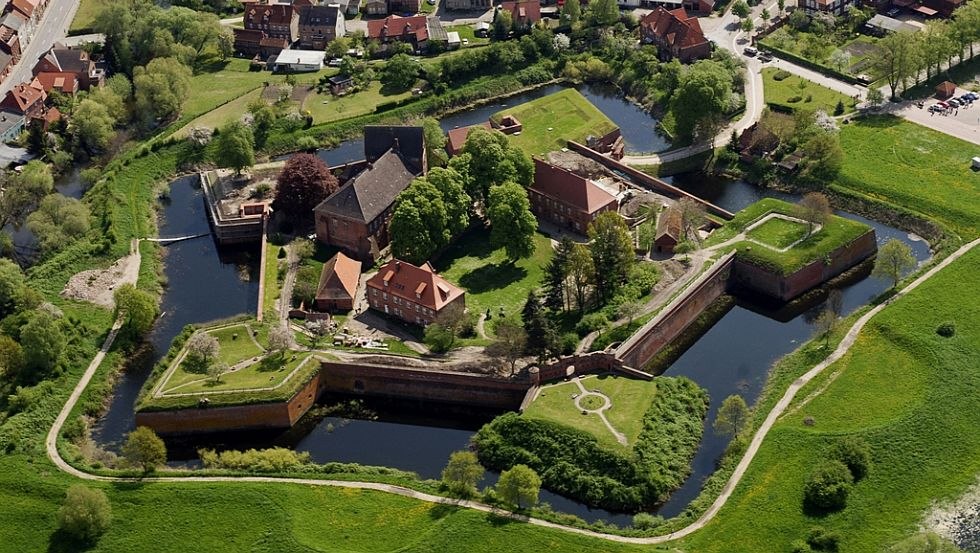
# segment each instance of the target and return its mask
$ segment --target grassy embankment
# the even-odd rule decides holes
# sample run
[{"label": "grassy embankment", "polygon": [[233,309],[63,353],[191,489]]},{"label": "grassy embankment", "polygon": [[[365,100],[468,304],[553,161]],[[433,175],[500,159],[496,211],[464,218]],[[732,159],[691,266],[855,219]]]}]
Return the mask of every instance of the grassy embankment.
[{"label": "grassy embankment", "polygon": [[[784,275],[789,274],[816,260],[823,259],[835,249],[850,243],[868,231],[869,227],[865,224],[837,216],[831,216],[822,228],[785,252],[780,252],[755,242],[745,240],[728,247],[737,249],[737,256],[741,259],[777,272]],[[732,220],[728,221],[705,241],[705,245],[709,246],[723,242],[736,236],[747,227],[769,213],[779,213],[796,216],[798,211],[795,205],[772,198],[766,198],[755,203],[738,212]],[[758,228],[763,229],[766,225]]]},{"label": "grassy embankment", "polygon": [[521,133],[508,136],[512,142],[530,155],[537,156],[566,147],[568,139],[584,144],[587,136],[592,135],[600,137],[614,130],[617,126],[575,89],[567,89],[493,114],[492,119],[498,120],[507,114],[517,118],[522,125]]},{"label": "grassy embankment", "polygon": [[747,237],[774,248],[785,248],[805,237],[807,233],[807,225],[799,222],[776,218],[768,220],[762,224],[746,233]]},{"label": "grassy embankment", "polygon": [[794,111],[801,109],[811,111],[821,110],[833,116],[838,102],[843,102],[845,114],[855,111],[855,100],[849,96],[803,78],[775,68],[764,68],[762,73],[764,84],[764,100],[767,104]]}]

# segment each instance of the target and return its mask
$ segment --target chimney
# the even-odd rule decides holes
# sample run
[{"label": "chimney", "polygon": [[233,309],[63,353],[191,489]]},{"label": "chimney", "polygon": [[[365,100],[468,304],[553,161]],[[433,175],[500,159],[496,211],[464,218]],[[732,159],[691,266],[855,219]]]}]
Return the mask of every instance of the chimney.
[{"label": "chimney", "polygon": [[396,272],[400,271],[401,262],[399,261],[395,261],[395,270]]},{"label": "chimney", "polygon": [[396,136],[393,140],[392,150],[396,152],[400,152],[400,145],[399,140]]}]

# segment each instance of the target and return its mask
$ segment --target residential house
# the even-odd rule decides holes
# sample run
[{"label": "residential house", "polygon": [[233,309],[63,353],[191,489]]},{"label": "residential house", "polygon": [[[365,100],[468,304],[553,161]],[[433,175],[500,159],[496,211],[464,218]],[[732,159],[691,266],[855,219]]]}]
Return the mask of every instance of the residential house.
[{"label": "residential house", "polygon": [[12,15],[20,19],[19,27],[17,31],[20,37],[21,48],[26,48],[32,38],[41,17],[42,17],[47,0],[11,0],[3,9],[4,15]]},{"label": "residential house", "polygon": [[388,0],[389,5],[388,6],[389,13],[396,14],[400,13],[405,14],[416,14],[420,12],[422,0]]},{"label": "residential house", "polygon": [[370,16],[388,15],[388,0],[366,0],[365,7],[365,13]]},{"label": "residential house", "polygon": [[471,130],[478,127],[482,127],[489,130],[493,128],[490,122],[489,121],[476,125],[456,128],[448,131],[447,136],[446,149],[449,156],[454,156],[460,153],[465,144],[467,138]]},{"label": "residential house", "polygon": [[44,91],[42,86],[36,79],[30,83],[21,83],[13,87],[7,94],[0,103],[0,108],[24,115],[29,119],[38,118],[42,118],[45,110],[45,102],[47,95]]},{"label": "residential house", "polygon": [[[921,5],[914,9],[919,13],[928,16],[937,14],[944,18],[950,18],[954,11],[965,4],[965,0],[923,0]],[[931,14],[921,8],[933,10]]]},{"label": "residential house", "polygon": [[396,197],[426,168],[424,141],[421,127],[370,127],[365,127],[365,167],[314,209],[316,234],[319,242],[339,248],[349,256],[373,264],[390,242],[388,227]]},{"label": "residential house", "polygon": [[0,51],[0,82],[4,81],[12,70],[16,63],[14,56],[6,52]]},{"label": "residential house", "polygon": [[807,14],[811,14],[820,12],[832,14],[836,16],[845,16],[848,7],[854,4],[854,0],[803,0],[802,6]]},{"label": "residential house", "polygon": [[541,20],[540,4],[539,0],[508,0],[501,3],[499,9],[506,11],[511,13],[513,28],[520,30],[528,30],[536,23]]},{"label": "residential house", "polygon": [[881,14],[876,14],[867,21],[864,26],[868,33],[877,36],[883,36],[892,32],[915,32],[919,30],[919,27]]},{"label": "residential house", "polygon": [[449,10],[472,11],[478,10],[481,11],[486,11],[493,7],[493,2],[490,0],[445,0],[444,6]]},{"label": "residential house", "polygon": [[436,273],[431,265],[427,263],[419,267],[404,261],[394,259],[382,266],[379,271],[366,282],[366,290],[368,302],[371,308],[410,323],[427,325],[435,321],[439,314],[452,305],[465,310],[465,292]]},{"label": "residential house", "polygon": [[360,278],[361,262],[352,259],[340,251],[327,262],[323,266],[315,297],[314,303],[317,310],[323,312],[345,312],[353,310],[355,299]]},{"label": "residential house", "polygon": [[535,168],[534,181],[528,189],[532,212],[539,218],[583,234],[599,214],[606,211],[617,211],[618,203],[615,197],[591,180],[538,159],[534,159]]},{"label": "residential house", "polygon": [[76,74],[68,72],[41,72],[35,75],[35,79],[40,83],[45,93],[49,94],[54,91],[70,96],[74,96],[79,90],[79,82]]},{"label": "residential house", "polygon": [[288,3],[273,3],[268,0],[243,2],[244,11],[243,20],[244,29],[234,28],[234,48],[236,52],[248,56],[258,55],[264,57],[279,53],[299,38],[299,9]]},{"label": "residential house", "polygon": [[423,15],[408,17],[393,15],[384,19],[369,21],[367,37],[385,44],[395,41],[407,43],[411,45],[414,51],[421,52],[426,51],[431,40],[444,42],[448,41],[448,35],[437,17],[428,17]]},{"label": "residential house", "polygon": [[77,77],[79,90],[88,90],[93,87],[100,87],[104,84],[105,70],[92,60],[88,52],[82,49],[69,47],[60,44],[56,45],[44,55],[33,68],[34,75],[44,72],[59,73],[72,73]]},{"label": "residential house", "polygon": [[323,68],[325,55],[324,50],[301,50],[285,49],[277,55],[273,64],[273,71],[278,72],[287,72],[291,73],[300,72],[313,72],[318,71]]},{"label": "residential house", "polygon": [[710,45],[704,35],[697,18],[688,15],[683,8],[668,11],[661,6],[640,19],[641,42],[657,46],[659,57],[664,60],[675,58],[684,63],[689,63],[696,60],[710,57],[711,51]]},{"label": "residential house", "polygon": [[298,27],[300,46],[305,49],[324,50],[329,42],[346,34],[345,16],[339,4],[307,6],[299,8],[299,20]]},{"label": "residential house", "polygon": [[24,115],[7,108],[0,107],[0,142],[8,142],[17,139],[20,134],[23,130],[26,124],[26,119]]},{"label": "residential house", "polygon": [[9,54],[17,63],[22,55],[22,48],[20,36],[21,30],[25,22],[23,18],[16,13],[10,12],[0,17],[0,51]]},{"label": "residential house", "polygon": [[335,75],[328,78],[329,87],[332,94],[336,96],[344,95],[350,88],[354,86],[354,80],[351,76],[345,75]]},{"label": "residential house", "polygon": [[676,246],[682,241],[683,233],[682,215],[680,210],[676,205],[668,208],[659,214],[657,224],[654,241],[654,250],[663,253],[673,253]]}]

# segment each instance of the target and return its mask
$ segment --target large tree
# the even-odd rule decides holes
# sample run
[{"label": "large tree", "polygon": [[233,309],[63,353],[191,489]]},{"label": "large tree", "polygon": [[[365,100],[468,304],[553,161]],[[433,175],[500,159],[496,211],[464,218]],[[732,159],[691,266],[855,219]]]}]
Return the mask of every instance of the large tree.
[{"label": "large tree", "polygon": [[491,224],[490,243],[495,248],[503,247],[510,262],[533,256],[535,248],[534,235],[537,228],[537,221],[530,210],[530,202],[525,189],[517,183],[505,183],[491,188],[488,199],[487,216]]},{"label": "large tree", "polygon": [[18,342],[8,336],[0,334],[0,382],[11,382],[16,380],[24,366],[25,360],[23,349]]},{"label": "large tree", "polygon": [[798,213],[801,219],[807,222],[808,227],[807,238],[812,234],[817,225],[822,225],[828,220],[832,213],[832,211],[829,200],[826,195],[818,192],[810,192],[805,194],[798,204]]},{"label": "large tree", "polygon": [[126,283],[117,289],[114,294],[116,309],[119,316],[123,318],[124,323],[123,328],[134,337],[141,336],[149,332],[158,313],[157,302],[151,294],[138,289],[130,283]]},{"label": "large tree", "polygon": [[86,234],[90,229],[89,216],[89,210],[86,204],[76,199],[57,194],[50,194],[41,201],[39,209],[27,217],[27,226],[35,236],[41,249],[46,255],[60,250]]},{"label": "large tree", "polygon": [[880,77],[885,78],[890,89],[892,98],[896,98],[899,85],[906,83],[909,78],[913,76],[918,66],[916,59],[920,54],[915,37],[918,33],[909,33],[897,32],[888,34],[876,43],[876,51],[872,58],[872,69]]},{"label": "large tree", "polygon": [[235,121],[222,128],[216,143],[216,161],[219,165],[234,169],[239,176],[243,170],[255,165],[254,138],[251,129],[239,121]]},{"label": "large tree", "polygon": [[515,374],[517,363],[523,356],[527,348],[527,333],[522,326],[508,319],[504,319],[497,323],[495,330],[496,337],[486,349],[488,355],[507,364],[511,375]]},{"label": "large tree", "polygon": [[75,484],[68,488],[65,500],[58,512],[59,528],[83,544],[90,544],[96,541],[108,528],[111,522],[111,508],[107,496],[102,490],[89,488],[80,484]]},{"label": "large tree", "polygon": [[189,338],[185,347],[190,361],[195,365],[202,367],[207,367],[220,354],[220,344],[217,338],[209,332],[197,332]]},{"label": "large tree", "polygon": [[556,329],[536,294],[532,290],[529,294],[521,313],[521,317],[526,335],[526,352],[536,356],[539,361],[543,361],[559,350],[559,337]]},{"label": "large tree", "polygon": [[588,12],[589,20],[592,25],[598,27],[609,27],[616,24],[619,20],[620,16],[619,6],[616,0],[593,0],[589,3]]},{"label": "large tree", "polygon": [[298,153],[289,158],[278,177],[274,207],[278,211],[282,211],[293,220],[308,221],[312,219],[312,210],[328,196],[334,193],[338,188],[338,181],[323,161],[315,155],[306,153]]},{"label": "large tree", "polygon": [[522,509],[531,507],[537,503],[541,484],[541,479],[535,471],[526,465],[520,464],[502,472],[495,489],[503,500]]},{"label": "large tree", "polygon": [[391,239],[392,254],[396,257],[417,264],[426,260],[435,252],[438,247],[431,237],[420,209],[411,198],[405,198],[398,202],[393,212],[389,227],[389,232]]},{"label": "large tree", "polygon": [[[715,127],[710,122],[720,120],[728,110],[732,94],[732,78],[727,68],[722,64],[713,60],[702,60],[695,63],[682,73],[678,85],[671,102],[671,110],[674,116],[676,133],[680,141],[689,141],[698,138],[707,140],[715,138],[712,136],[702,136]],[[699,128],[703,131],[701,136],[697,136]]]},{"label": "large tree", "polygon": [[38,160],[33,160],[25,164],[20,173],[10,176],[4,174],[3,192],[0,196],[0,228],[10,225],[17,227],[23,224],[27,216],[43,198],[52,192],[54,181],[50,166]]},{"label": "large tree", "polygon": [[569,289],[576,307],[580,313],[587,309],[590,303],[590,287],[595,284],[596,277],[593,257],[588,247],[582,244],[574,244],[567,261],[567,271],[569,283]]},{"label": "large tree", "polygon": [[440,167],[445,166],[448,161],[448,155],[445,149],[447,138],[439,123],[435,118],[427,117],[422,122],[426,153],[430,167]]},{"label": "large tree", "polygon": [[445,227],[451,237],[457,236],[469,226],[472,200],[466,190],[466,179],[452,166],[448,168],[433,167],[424,178],[439,192],[446,211]]},{"label": "large tree", "polygon": [[177,115],[180,111],[190,91],[192,73],[188,67],[174,58],[154,58],[144,67],[137,67],[134,71],[133,83],[135,88],[135,99],[138,112],[151,119],[168,119]]},{"label": "large tree", "polygon": [[67,345],[67,339],[58,320],[49,312],[42,310],[36,310],[30,316],[25,325],[20,328],[20,342],[25,354],[25,364],[27,369],[32,371],[31,380],[38,380],[51,372],[57,365]]},{"label": "large tree", "polygon": [[596,290],[601,301],[605,301],[612,297],[615,292],[626,280],[630,269],[635,262],[635,255],[633,249],[633,243],[626,223],[618,213],[611,211],[600,213],[589,227],[588,232],[589,236],[592,240],[591,250],[594,267],[594,271]]},{"label": "large tree", "polygon": [[472,185],[467,191],[474,200],[485,200],[491,187],[508,182],[515,182],[526,187],[532,183],[534,174],[533,162],[523,150],[511,145],[506,136],[498,131],[477,128],[469,132],[462,152],[469,155],[469,175],[464,175]]},{"label": "large tree", "polygon": [[103,151],[108,147],[114,135],[114,126],[116,122],[116,118],[106,104],[87,98],[79,103],[72,114],[69,127],[78,145],[90,154]]},{"label": "large tree", "polygon": [[713,424],[713,428],[715,432],[722,435],[737,436],[741,435],[747,427],[749,422],[749,409],[744,399],[739,395],[731,395],[724,399]]},{"label": "large tree", "polygon": [[579,21],[581,17],[581,6],[579,0],[565,0],[565,2],[561,9],[561,18],[560,20],[562,24],[572,26],[576,25]]},{"label": "large tree", "polygon": [[20,309],[27,289],[26,281],[22,270],[17,264],[10,260],[5,258],[0,258],[0,320]]},{"label": "large tree", "polygon": [[405,54],[396,54],[390,58],[383,68],[380,80],[384,88],[391,90],[393,92],[403,92],[413,86],[419,77],[420,64]]},{"label": "large tree", "polygon": [[554,310],[564,310],[570,307],[570,296],[567,284],[568,270],[568,259],[575,244],[567,234],[562,236],[561,240],[555,249],[551,259],[545,269],[544,286],[545,292],[544,303],[547,308]]},{"label": "large tree", "polygon": [[128,434],[122,449],[122,456],[130,466],[141,468],[145,474],[153,471],[159,466],[165,463],[167,458],[166,447],[163,440],[159,438],[153,430],[144,426],[140,426]]},{"label": "large tree", "polygon": [[891,283],[893,289],[905,274],[915,268],[916,261],[909,246],[897,239],[891,239],[879,248],[872,272],[873,276],[887,280]]},{"label": "large tree", "polygon": [[442,481],[453,495],[460,497],[472,497],[476,492],[476,486],[482,478],[485,472],[484,468],[479,462],[475,453],[467,450],[453,452],[450,456],[448,463],[442,473]]}]

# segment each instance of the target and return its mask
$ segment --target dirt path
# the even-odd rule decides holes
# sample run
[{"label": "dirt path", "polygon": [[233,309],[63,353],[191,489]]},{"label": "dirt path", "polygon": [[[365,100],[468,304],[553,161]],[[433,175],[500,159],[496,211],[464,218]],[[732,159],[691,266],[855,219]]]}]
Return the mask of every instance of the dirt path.
[{"label": "dirt path", "polygon": [[280,321],[284,323],[288,322],[288,316],[291,305],[291,299],[299,266],[299,260],[291,244],[288,244],[282,247],[286,252],[287,271],[281,289],[280,296],[277,307]]},{"label": "dirt path", "polygon": [[626,537],[577,528],[512,513],[474,501],[460,500],[430,494],[395,485],[366,482],[253,476],[243,477],[223,476],[146,477],[141,479],[94,475],[79,470],[68,464],[61,456],[57,446],[57,439],[64,424],[113,343],[122,321],[117,320],[102,347],[84,373],[51,427],[45,441],[48,457],[60,470],[83,480],[113,482],[139,482],[143,484],[153,482],[199,482],[203,483],[224,482],[288,483],[312,486],[329,486],[380,491],[433,503],[463,507],[500,516],[534,525],[616,542],[647,545],[663,543],[685,537],[699,530],[715,517],[731,496],[759,449],[766,436],[781,414],[785,411],[801,388],[844,355],[854,343],[859,333],[870,319],[896,300],[904,296],[979,244],[979,239],[965,245],[901,290],[890,300],[877,306],[858,319],[835,350],[824,360],[792,383],[755,433],[749,446],[722,491],[709,508],[693,523],[675,532],[665,535],[645,537]]}]

